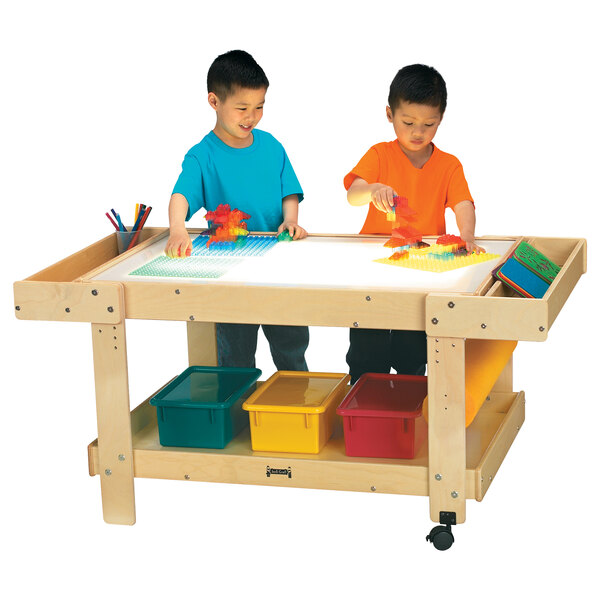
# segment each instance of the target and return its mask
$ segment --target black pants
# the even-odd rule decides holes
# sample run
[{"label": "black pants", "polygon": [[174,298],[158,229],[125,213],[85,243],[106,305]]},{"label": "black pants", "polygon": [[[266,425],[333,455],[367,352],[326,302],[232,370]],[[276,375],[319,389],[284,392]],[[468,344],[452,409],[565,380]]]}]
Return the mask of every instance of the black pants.
[{"label": "black pants", "polygon": [[395,369],[398,374],[424,375],[427,361],[427,339],[424,331],[398,330],[358,329],[350,329],[350,346],[346,356],[352,384],[364,373],[389,373],[391,368]]},{"label": "black pants", "polygon": [[218,361],[219,366],[231,367],[254,368],[258,331],[261,326],[269,344],[272,358],[277,370],[308,371],[305,355],[309,342],[309,328],[305,326],[283,326],[227,323],[218,323],[216,327],[217,335]]}]

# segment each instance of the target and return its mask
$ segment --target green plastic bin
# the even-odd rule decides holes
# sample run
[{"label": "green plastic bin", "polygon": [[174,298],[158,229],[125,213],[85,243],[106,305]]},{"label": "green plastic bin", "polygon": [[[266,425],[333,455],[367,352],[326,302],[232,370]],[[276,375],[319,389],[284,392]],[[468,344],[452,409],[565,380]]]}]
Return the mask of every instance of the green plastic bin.
[{"label": "green plastic bin", "polygon": [[166,446],[206,448],[223,448],[249,423],[247,414],[242,408],[245,394],[261,375],[261,370],[253,368],[236,368],[191,366],[150,399],[150,404],[156,406],[160,445]]}]

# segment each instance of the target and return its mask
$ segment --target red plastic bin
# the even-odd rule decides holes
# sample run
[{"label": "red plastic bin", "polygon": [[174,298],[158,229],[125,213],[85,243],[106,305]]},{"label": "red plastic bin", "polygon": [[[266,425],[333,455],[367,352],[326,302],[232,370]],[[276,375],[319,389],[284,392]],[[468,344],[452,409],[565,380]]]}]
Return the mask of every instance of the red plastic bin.
[{"label": "red plastic bin", "polygon": [[415,436],[417,418],[421,416],[423,402],[427,394],[427,376],[419,376],[365,373],[357,381],[337,409],[337,414],[343,416],[344,436],[347,456],[413,459],[422,440]]}]

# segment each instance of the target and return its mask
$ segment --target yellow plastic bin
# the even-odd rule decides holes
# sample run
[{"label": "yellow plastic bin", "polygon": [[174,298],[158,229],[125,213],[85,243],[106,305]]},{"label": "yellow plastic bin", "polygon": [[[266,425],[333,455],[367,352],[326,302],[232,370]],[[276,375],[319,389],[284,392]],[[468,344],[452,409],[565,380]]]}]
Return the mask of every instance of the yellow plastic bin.
[{"label": "yellow plastic bin", "polygon": [[258,451],[305,453],[319,453],[331,436],[337,407],[347,393],[347,388],[350,377],[346,374],[285,371],[278,371],[253,393],[243,404],[243,409],[249,412],[252,449]]}]

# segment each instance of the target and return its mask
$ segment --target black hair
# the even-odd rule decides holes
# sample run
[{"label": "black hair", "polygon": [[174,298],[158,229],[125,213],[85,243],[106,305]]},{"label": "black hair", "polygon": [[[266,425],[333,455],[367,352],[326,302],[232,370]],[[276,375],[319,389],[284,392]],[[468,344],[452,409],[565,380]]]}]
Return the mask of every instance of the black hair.
[{"label": "black hair", "polygon": [[213,92],[223,102],[237,87],[255,89],[268,88],[269,82],[263,70],[249,53],[242,50],[232,50],[217,57],[209,68],[207,76],[207,84],[208,92]]},{"label": "black hair", "polygon": [[437,70],[432,67],[420,64],[415,64],[404,67],[398,71],[391,84],[388,100],[388,104],[393,112],[397,109],[402,101],[412,103],[422,104],[434,107],[439,107],[442,117],[445,111],[447,102],[447,93],[445,81]]}]

